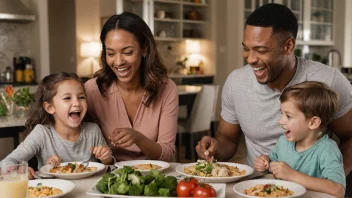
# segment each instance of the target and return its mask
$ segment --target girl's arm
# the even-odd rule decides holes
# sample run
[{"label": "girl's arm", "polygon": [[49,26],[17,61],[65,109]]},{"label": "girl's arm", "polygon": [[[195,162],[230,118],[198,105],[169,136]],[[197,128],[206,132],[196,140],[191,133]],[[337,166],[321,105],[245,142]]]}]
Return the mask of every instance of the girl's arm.
[{"label": "girl's arm", "polygon": [[294,170],[293,174],[291,176],[290,175],[288,180],[300,184],[309,190],[326,193],[334,196],[340,198],[344,197],[345,192],[345,188],[340,184],[334,182],[327,179],[317,178],[310,176]]},{"label": "girl's arm", "polygon": [[44,132],[42,128],[37,125],[21,144],[3,160],[2,159],[1,164],[6,163],[11,163],[15,164],[20,162],[23,161],[27,161],[27,162],[34,156],[40,152],[44,144],[44,140],[43,142],[44,137],[42,136],[45,131]]}]

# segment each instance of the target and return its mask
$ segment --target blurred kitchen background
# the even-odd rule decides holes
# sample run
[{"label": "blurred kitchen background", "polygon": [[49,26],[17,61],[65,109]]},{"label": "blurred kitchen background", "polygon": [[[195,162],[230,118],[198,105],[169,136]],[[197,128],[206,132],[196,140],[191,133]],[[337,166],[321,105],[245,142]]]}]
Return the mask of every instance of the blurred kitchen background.
[{"label": "blurred kitchen background", "polygon": [[[211,121],[216,131],[216,125],[220,112],[220,99],[221,89],[229,73],[235,69],[243,66],[245,62],[242,56],[242,39],[246,17],[256,8],[266,3],[273,2],[284,4],[293,10],[299,22],[299,31],[297,39],[296,55],[325,63],[330,66],[339,68],[349,79],[352,68],[352,1],[348,0],[0,0],[0,85],[10,84],[14,86],[23,85],[35,85],[46,75],[61,71],[77,73],[83,79],[89,79],[99,68],[99,58],[101,47],[99,39],[100,31],[104,23],[111,15],[125,11],[136,13],[144,19],[151,29],[157,42],[159,52],[169,71],[169,76],[179,85],[192,85],[215,84],[220,86],[218,98],[215,102],[214,115]],[[2,137],[0,141],[0,160],[13,150],[13,143]],[[181,108],[180,113],[187,111]]]}]

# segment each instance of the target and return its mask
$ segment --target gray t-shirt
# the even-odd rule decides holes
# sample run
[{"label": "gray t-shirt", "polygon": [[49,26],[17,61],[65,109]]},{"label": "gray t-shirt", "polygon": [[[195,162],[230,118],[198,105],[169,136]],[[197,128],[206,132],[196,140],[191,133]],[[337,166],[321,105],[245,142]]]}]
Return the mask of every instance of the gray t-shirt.
[{"label": "gray t-shirt", "polygon": [[[22,161],[26,161],[30,160],[34,156],[36,156],[38,163],[38,168],[42,167],[50,157],[56,154],[62,159],[62,162],[79,161],[83,161],[88,160],[91,156],[91,152],[88,147],[93,147],[101,145],[108,146],[103,136],[99,127],[94,123],[83,122],[81,125],[81,131],[79,139],[76,142],[72,142],[64,139],[59,136],[52,125],[43,125],[39,124],[35,126],[35,127],[22,143],[10,154],[3,160],[1,161],[0,165],[3,163],[17,163]],[[94,157],[92,161],[97,161]]]},{"label": "gray t-shirt", "polygon": [[[279,98],[281,93],[279,89],[272,89],[266,85],[259,84],[250,65],[247,65],[239,69],[234,70],[229,76],[226,81],[222,93],[222,107],[221,116],[227,122],[233,124],[239,124],[245,136],[245,140],[247,148],[247,164],[253,167],[254,161],[256,157],[263,154],[268,155],[278,141],[279,137],[284,133],[279,123],[280,115],[280,103]],[[338,118],[346,114],[352,108],[352,88],[350,82],[335,68],[324,65],[320,63],[300,58],[297,58],[297,69],[293,78],[287,86],[288,87],[306,81],[319,81],[325,83],[338,93],[339,97],[339,111],[334,115],[334,119]]]}]

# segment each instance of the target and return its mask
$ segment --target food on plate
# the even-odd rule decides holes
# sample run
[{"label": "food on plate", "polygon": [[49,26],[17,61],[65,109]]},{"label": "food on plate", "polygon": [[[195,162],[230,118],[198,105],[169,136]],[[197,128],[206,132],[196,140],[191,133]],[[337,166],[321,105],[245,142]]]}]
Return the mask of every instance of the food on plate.
[{"label": "food on plate", "polygon": [[131,166],[125,166],[115,171],[116,175],[112,173],[108,173],[104,174],[97,184],[96,189],[102,193],[107,194],[112,194],[127,195],[138,196],[142,195],[147,196],[176,196],[177,179],[172,176],[167,176],[161,175],[159,171],[153,168],[147,175],[143,176],[140,171],[135,171]]},{"label": "food on plate", "polygon": [[43,197],[57,195],[61,194],[64,192],[60,189],[56,188],[47,186],[43,186],[42,183],[38,183],[36,187],[33,187],[29,186],[28,189],[28,197],[30,198]]},{"label": "food on plate", "polygon": [[199,181],[195,178],[191,177],[186,177],[186,178],[178,182],[176,189],[177,195],[179,197],[188,197],[192,196],[194,189],[199,185]]},{"label": "food on plate", "polygon": [[241,170],[237,167],[232,166],[224,164],[220,164],[215,160],[211,161],[213,162],[209,162],[202,160],[198,160],[196,165],[184,168],[184,172],[187,174],[205,177],[228,177],[245,175],[246,171],[245,170]]},{"label": "food on plate", "polygon": [[161,169],[162,167],[158,165],[149,163],[147,164],[140,164],[132,166],[133,169],[138,170],[148,170],[157,169]]},{"label": "food on plate", "polygon": [[62,166],[58,166],[50,169],[50,173],[76,173],[89,172],[93,172],[97,170],[97,167],[88,167],[84,168],[84,166],[76,163],[69,163],[66,165]]},{"label": "food on plate", "polygon": [[194,190],[192,196],[195,197],[216,197],[216,193],[215,189],[210,185],[208,184],[201,184],[197,186]]},{"label": "food on plate", "polygon": [[244,192],[245,194],[250,195],[261,197],[277,197],[288,196],[293,195],[293,191],[292,191],[287,188],[282,187],[284,186],[280,186],[273,184],[257,184],[257,185],[248,189],[245,189]]}]

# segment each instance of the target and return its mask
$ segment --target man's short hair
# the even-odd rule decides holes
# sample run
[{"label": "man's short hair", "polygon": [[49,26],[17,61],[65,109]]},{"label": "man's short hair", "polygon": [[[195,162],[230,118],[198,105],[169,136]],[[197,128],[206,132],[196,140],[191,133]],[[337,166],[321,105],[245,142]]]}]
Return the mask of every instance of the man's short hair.
[{"label": "man's short hair", "polygon": [[280,102],[282,103],[287,101],[292,100],[295,105],[304,115],[306,119],[312,118],[312,117],[316,116],[321,119],[321,123],[320,128],[322,129],[328,125],[337,111],[338,107],[338,94],[329,88],[325,83],[314,81],[305,81],[307,82],[300,83],[287,88],[283,91],[280,97]]},{"label": "man's short hair", "polygon": [[297,19],[294,14],[290,9],[283,5],[274,3],[270,3],[262,6],[257,9],[248,17],[246,21],[246,25],[249,25],[259,27],[273,27],[273,35],[281,33],[290,33],[293,38],[296,39],[298,27]]}]

